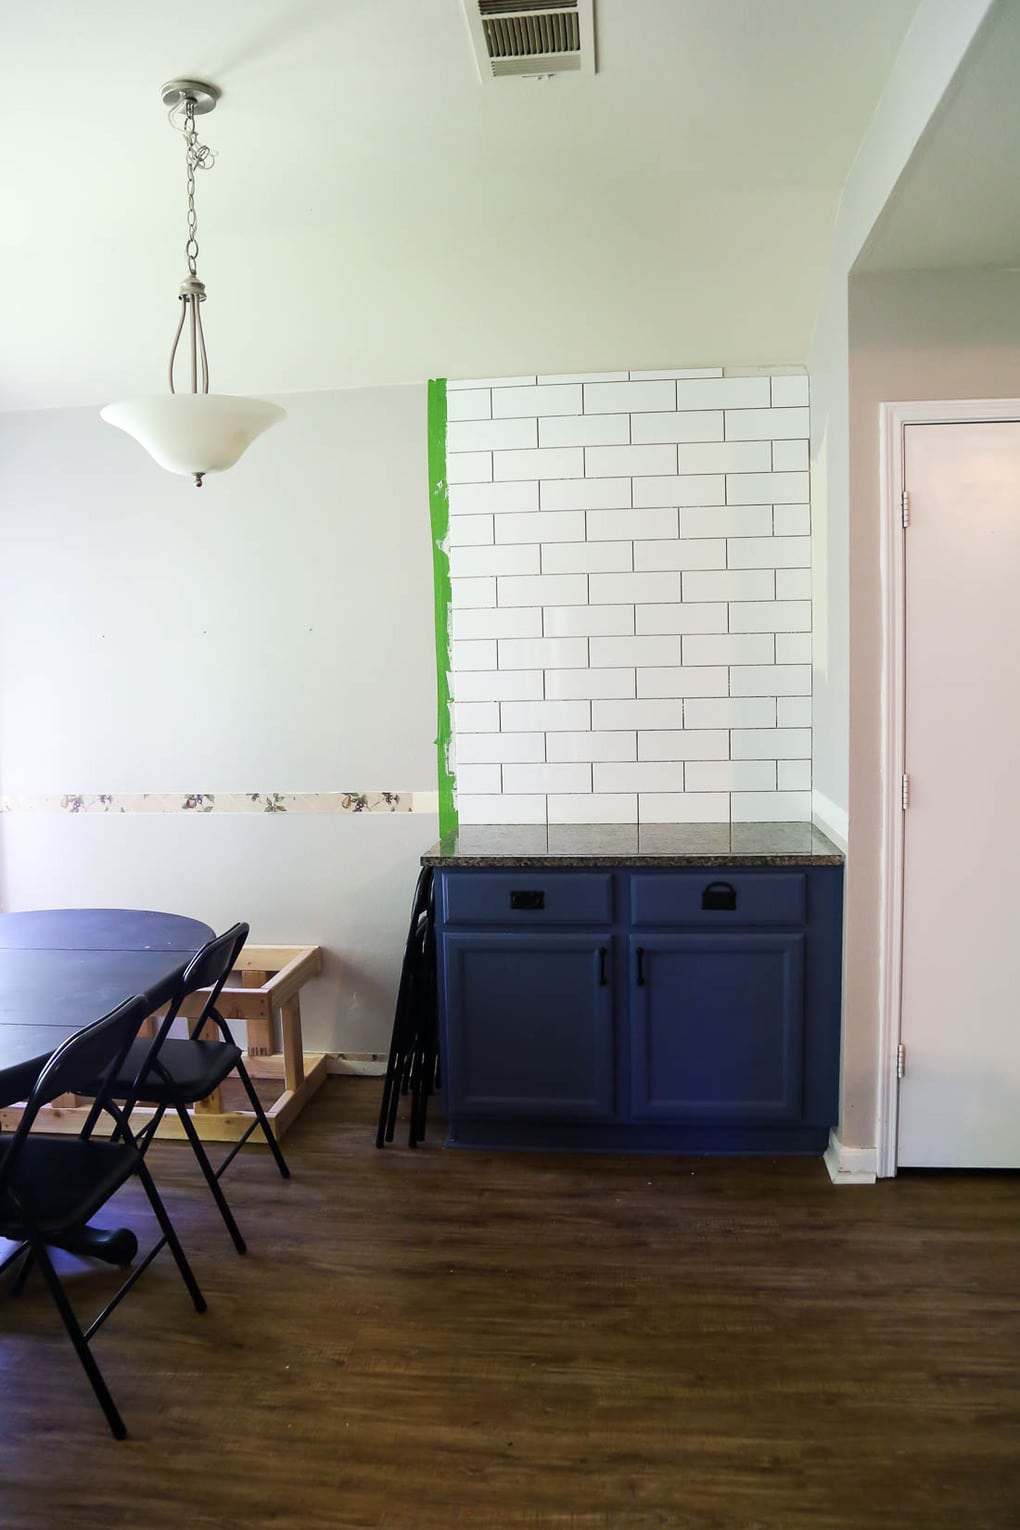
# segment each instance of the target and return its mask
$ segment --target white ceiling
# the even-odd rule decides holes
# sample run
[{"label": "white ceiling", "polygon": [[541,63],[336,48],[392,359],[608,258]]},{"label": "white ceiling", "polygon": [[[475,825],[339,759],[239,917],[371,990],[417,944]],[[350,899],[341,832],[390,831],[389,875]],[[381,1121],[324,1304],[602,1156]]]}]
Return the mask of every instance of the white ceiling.
[{"label": "white ceiling", "polygon": [[856,272],[973,267],[1020,268],[1020,3],[1016,0],[999,0],[978,36],[955,81],[925,133],[856,264]]},{"label": "white ceiling", "polygon": [[82,404],[161,390],[183,264],[183,148],[163,116],[158,87],[173,75],[211,79],[224,98],[202,129],[219,162],[199,180],[200,272],[210,291],[205,313],[215,390],[277,392],[463,375],[685,364],[799,362],[805,358],[839,191],[917,0],[596,0],[599,71],[594,79],[479,82],[459,0],[49,0],[31,5],[2,0],[4,46],[3,330],[0,336],[0,407]]}]

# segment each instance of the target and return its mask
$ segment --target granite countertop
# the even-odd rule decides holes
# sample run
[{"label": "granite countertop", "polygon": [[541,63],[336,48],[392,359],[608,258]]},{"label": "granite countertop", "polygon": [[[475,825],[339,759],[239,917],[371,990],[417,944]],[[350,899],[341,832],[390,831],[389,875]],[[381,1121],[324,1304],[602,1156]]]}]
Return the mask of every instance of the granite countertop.
[{"label": "granite countertop", "polygon": [[525,867],[552,865],[568,867],[610,866],[634,864],[669,867],[691,865],[843,865],[844,853],[812,824],[804,823],[699,824],[695,825],[659,825],[467,826],[439,841],[420,858],[422,866],[492,866]]}]

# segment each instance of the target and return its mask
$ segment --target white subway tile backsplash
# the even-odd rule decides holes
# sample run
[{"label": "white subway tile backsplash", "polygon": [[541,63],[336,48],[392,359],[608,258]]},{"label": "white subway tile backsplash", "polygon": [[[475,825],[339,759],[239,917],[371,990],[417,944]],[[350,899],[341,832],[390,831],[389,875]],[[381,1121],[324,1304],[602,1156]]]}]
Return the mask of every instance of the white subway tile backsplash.
[{"label": "white subway tile backsplash", "polygon": [[454,671],[484,670],[494,670],[497,666],[497,647],[494,640],[476,641],[464,641],[454,640],[451,645],[451,663]]},{"label": "white subway tile backsplash", "polygon": [[777,774],[775,761],[752,760],[748,761],[704,761],[692,762],[687,765],[685,775],[686,790],[691,792],[714,791],[776,791]]},{"label": "white subway tile backsplash", "polygon": [[494,517],[490,515],[465,516],[451,517],[448,529],[448,546],[452,548],[462,546],[491,544],[494,539]]},{"label": "white subway tile backsplash", "polygon": [[810,728],[812,719],[812,702],[810,696],[801,697],[779,698],[777,702],[777,725],[781,728]]},{"label": "white subway tile backsplash", "polygon": [[537,381],[541,384],[556,384],[610,381],[627,381],[630,375],[626,370],[616,372],[607,372],[576,374],[546,375],[539,375]]},{"label": "white subway tile backsplash", "polygon": [[[539,544],[584,541],[586,532],[584,511],[565,512],[539,512],[494,516],[495,540],[497,544],[534,542]],[[468,518],[464,518],[459,524],[464,524]]]},{"label": "white subway tile backsplash", "polygon": [[542,613],[545,634],[549,636],[605,636],[634,634],[634,607],[622,605],[590,606],[546,607]]},{"label": "white subway tile backsplash", "polygon": [[749,601],[736,604],[730,610],[730,630],[736,632],[796,632],[811,631],[811,601],[769,601],[761,602]]},{"label": "white subway tile backsplash", "polygon": [[744,634],[700,635],[686,635],[682,639],[682,660],[684,665],[695,666],[703,665],[768,664],[775,662],[775,639],[772,634]]},{"label": "white subway tile backsplash", "polygon": [[811,732],[809,728],[756,729],[734,730],[731,734],[731,756],[737,759],[782,759],[786,758],[809,759],[811,755]]},{"label": "white subway tile backsplash", "polygon": [[456,741],[456,759],[458,772],[464,764],[480,763],[527,762],[542,762],[545,757],[546,740],[544,733],[505,733],[488,732],[459,735]]},{"label": "white subway tile backsplash", "polygon": [[592,713],[591,726],[596,730],[680,729],[683,725],[682,704],[680,700],[623,700],[619,701],[596,701],[592,703]]},{"label": "white subway tile backsplash", "polygon": [[546,799],[543,795],[515,796],[506,794],[474,795],[457,793],[457,807],[460,824],[467,825],[517,824],[542,824],[546,822]]},{"label": "white subway tile backsplash", "polygon": [[545,674],[545,699],[634,698],[636,693],[636,671],[632,668],[600,668],[546,669]]},{"label": "white subway tile backsplash", "polygon": [[488,378],[465,380],[448,380],[446,385],[448,397],[451,392],[472,389],[490,389],[494,387],[504,388],[527,385],[532,385],[537,381],[534,376]]},{"label": "white subway tile backsplash", "polygon": [[727,441],[755,440],[768,442],[791,438],[806,438],[809,432],[808,408],[766,409],[727,410],[725,417],[725,436]]},{"label": "white subway tile backsplash", "polygon": [[447,403],[447,422],[487,419],[491,417],[491,391],[487,388],[457,391],[448,384]]},{"label": "white subway tile backsplash", "polygon": [[457,702],[491,701],[521,701],[542,700],[544,695],[543,674],[540,669],[526,670],[503,670],[494,668],[488,671],[454,672],[452,683],[453,696]]},{"label": "white subway tile backsplash", "polygon": [[777,762],[777,787],[779,791],[810,791],[812,770],[810,759],[802,760],[781,760]]},{"label": "white subway tile backsplash", "polygon": [[577,447],[495,452],[492,456],[493,464],[492,478],[496,481],[541,480],[570,479],[584,476],[584,448]]},{"label": "white subway tile backsplash", "polygon": [[809,441],[805,440],[775,440],[772,444],[772,463],[773,471],[809,471]]},{"label": "white subway tile backsplash", "polygon": [[447,456],[447,482],[451,485],[459,485],[489,482],[493,479],[492,456],[491,452],[452,452]]},{"label": "white subway tile backsplash", "polygon": [[454,610],[473,608],[492,607],[496,605],[496,582],[494,578],[458,578],[451,579],[451,605]]},{"label": "white subway tile backsplash", "polygon": [[658,698],[725,697],[728,693],[728,670],[724,667],[707,666],[686,668],[676,667],[639,668],[637,675],[638,698]]},{"label": "white subway tile backsplash", "polygon": [[539,444],[543,447],[578,446],[618,446],[630,443],[630,416],[625,414],[613,415],[580,415],[543,418],[539,422]]},{"label": "white subway tile backsplash", "polygon": [[635,570],[652,570],[725,569],[727,556],[725,540],[700,539],[648,542],[634,545]]},{"label": "white subway tile backsplash", "polygon": [[638,478],[633,481],[633,502],[635,507],[658,506],[723,505],[726,501],[726,478],[722,475],[686,475],[682,476],[655,478]]},{"label": "white subway tile backsplash", "polygon": [[453,702],[453,720],[458,739],[458,749],[461,735],[477,733],[489,733],[498,731],[500,724],[499,703],[492,701],[478,703],[464,702]]},{"label": "white subway tile backsplash", "polygon": [[540,764],[507,764],[502,767],[504,790],[528,794],[535,792],[554,793],[592,792],[592,765],[585,763],[544,763]]},{"label": "white subway tile backsplash", "polygon": [[691,506],[680,510],[680,530],[682,538],[766,536],[773,531],[773,510],[771,506],[745,506],[737,507],[715,506]]},{"label": "white subway tile backsplash", "polygon": [[597,731],[571,732],[567,731],[549,735],[547,741],[547,758],[551,761],[610,761],[637,760],[637,736],[635,731]]},{"label": "white subway tile backsplash", "polygon": [[510,417],[530,417],[580,414],[582,410],[582,384],[546,384],[529,387],[493,388],[492,397],[492,411],[494,419]]},{"label": "white subway tile backsplash", "polygon": [[[810,508],[806,505],[776,505],[773,512],[773,534],[777,537],[789,537],[808,538],[810,534]],[[810,558],[805,566],[810,565]]]},{"label": "white subway tile backsplash", "polygon": [[632,482],[630,478],[611,480],[581,479],[573,480],[556,480],[541,484],[541,511],[613,509],[630,507],[632,500]]},{"label": "white subway tile backsplash", "polygon": [[670,445],[624,445],[616,446],[586,447],[584,451],[585,465],[585,475],[589,477],[604,477],[672,475],[677,472],[677,447]]},{"label": "white subway tile backsplash", "polygon": [[497,763],[458,763],[455,774],[457,794],[499,794],[502,790],[501,766]]},{"label": "white subway tile backsplash", "polygon": [[728,556],[729,567],[735,569],[809,567],[811,559],[811,538],[800,536],[776,536],[772,537],[734,539],[729,543]]},{"label": "white subway tile backsplash", "polygon": [[726,478],[726,491],[727,503],[734,504],[761,503],[806,503],[809,498],[809,473],[786,473],[762,472],[758,473],[732,474]]},{"label": "white subway tile backsplash", "polygon": [[674,508],[655,508],[644,510],[591,510],[586,514],[587,536],[590,541],[626,539],[632,541],[642,541],[652,539],[676,539],[678,532],[678,511]]},{"label": "white subway tile backsplash", "polygon": [[684,703],[684,724],[686,729],[776,728],[777,704],[774,698],[724,698],[710,699],[690,699]]},{"label": "white subway tile backsplash", "polygon": [[727,822],[729,818],[729,796],[724,793],[641,793],[638,800],[639,824],[686,824]]},{"label": "white subway tile backsplash", "polygon": [[630,417],[631,441],[636,444],[676,443],[685,442],[721,442],[724,438],[724,417],[722,411],[687,411],[680,413],[663,413],[635,414]]},{"label": "white subway tile backsplash", "polygon": [[665,792],[682,791],[684,787],[684,764],[674,757],[669,760],[651,761],[641,761],[633,763],[596,763],[593,767],[593,787],[596,792],[614,793],[619,792]]},{"label": "white subway tile backsplash", "polygon": [[677,446],[677,472],[682,475],[726,473],[759,473],[771,470],[771,443],[766,441],[732,442],[727,441],[716,443],[694,443]]},{"label": "white subway tile backsplash", "polygon": [[501,640],[498,645],[499,669],[518,669],[587,668],[589,660],[587,639],[583,637],[550,637],[530,639],[513,639]]},{"label": "white subway tile backsplash", "polygon": [[810,601],[812,593],[810,569],[779,570],[775,573],[776,582],[775,595],[778,601]]},{"label": "white subway tile backsplash", "polygon": [[[501,705],[501,727],[503,732],[524,732],[543,731],[549,733],[560,731],[576,732],[591,727],[591,703],[585,700],[570,700],[521,703],[505,703]],[[605,705],[626,703],[600,703]]]},{"label": "white subway tile backsplash", "polygon": [[674,600],[678,598],[680,574],[665,572],[646,572],[636,574],[618,573],[592,574],[589,579],[590,598],[593,604],[665,602]]},{"label": "white subway tile backsplash", "polygon": [[677,665],[680,661],[680,643],[678,638],[673,636],[621,636],[617,637],[598,637],[590,639],[590,662],[593,668],[604,666],[627,665],[632,667],[631,673],[638,665]]},{"label": "white subway tile backsplash", "polygon": [[770,570],[754,570],[750,571],[697,571],[685,572],[682,576],[684,601],[770,601],[775,593],[775,574]]},{"label": "white subway tile backsplash", "polygon": [[723,368],[670,369],[653,371],[640,371],[630,370],[629,377],[633,380],[646,380],[694,378],[723,377]]},{"label": "white subway tile backsplash", "polygon": [[676,603],[671,604],[646,604],[636,608],[636,619],[635,630],[640,635],[679,635],[690,632],[727,632],[728,608],[725,603]]},{"label": "white subway tile backsplash", "polygon": [[638,756],[640,760],[726,760],[729,755],[729,734],[721,730],[649,730],[638,732]]},{"label": "white subway tile backsplash", "polygon": [[499,513],[537,512],[539,508],[539,493],[537,481],[517,483],[492,483],[469,485],[451,485],[449,492],[449,507],[451,519],[456,516]]},{"label": "white subway tile backsplash", "polygon": [[536,608],[473,610],[454,609],[452,613],[452,632],[454,641],[508,637],[533,637],[542,635],[542,609]]},{"label": "white subway tile backsplash", "polygon": [[736,666],[730,669],[730,693],[735,696],[773,696],[809,694],[811,689],[811,665],[776,665],[771,666]]},{"label": "white subway tile backsplash", "polygon": [[812,647],[811,634],[807,632],[793,634],[778,634],[776,638],[776,662],[782,664],[811,663]]},{"label": "white subway tile backsplash", "polygon": [[584,388],[584,410],[585,414],[651,411],[676,411],[676,383],[671,380],[654,380],[611,383],[585,383]]},{"label": "white subway tile backsplash", "polygon": [[637,824],[637,799],[636,795],[595,793],[585,795],[562,795],[550,794],[548,801],[548,823],[553,824]]},{"label": "white subway tile backsplash", "polygon": [[632,570],[633,562],[632,543],[628,541],[552,544],[543,545],[543,573],[589,573],[628,572]]},{"label": "white subway tile backsplash", "polygon": [[806,375],[786,375],[782,376],[773,376],[771,380],[771,402],[774,407],[789,407],[808,406],[809,399],[808,379]]},{"label": "white subway tile backsplash", "polygon": [[532,577],[501,577],[498,582],[498,602],[499,606],[562,605],[586,605],[588,600],[588,583],[586,574],[556,575],[549,574]]},{"label": "white subway tile backsplash", "polygon": [[713,379],[678,381],[676,407],[681,410],[756,408],[768,408],[771,402],[770,381],[767,377],[728,377]]},{"label": "white subway tile backsplash", "polygon": [[532,448],[538,447],[537,422],[529,419],[507,419],[454,422],[449,424],[447,435],[447,450],[452,453],[485,452],[495,449],[509,449]]},{"label": "white subway tile backsplash", "polygon": [[811,818],[811,792],[778,792],[772,793],[748,793],[734,792],[731,796],[731,821],[735,823],[750,822],[809,822]]},{"label": "white subway tile backsplash", "polygon": [[541,572],[541,551],[539,545],[497,545],[462,546],[452,547],[449,556],[451,579],[502,574],[537,574]]}]

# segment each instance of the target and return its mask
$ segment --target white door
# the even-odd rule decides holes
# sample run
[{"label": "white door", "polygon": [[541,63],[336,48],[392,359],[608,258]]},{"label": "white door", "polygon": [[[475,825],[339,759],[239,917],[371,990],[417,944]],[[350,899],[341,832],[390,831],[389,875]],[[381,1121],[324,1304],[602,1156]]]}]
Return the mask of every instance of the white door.
[{"label": "white door", "polygon": [[910,525],[905,534],[905,759],[911,791],[904,826],[902,1021],[904,1072],[899,1099],[898,1165],[967,1168],[1020,1167],[1020,422],[909,425],[905,429],[905,482],[910,498]]}]

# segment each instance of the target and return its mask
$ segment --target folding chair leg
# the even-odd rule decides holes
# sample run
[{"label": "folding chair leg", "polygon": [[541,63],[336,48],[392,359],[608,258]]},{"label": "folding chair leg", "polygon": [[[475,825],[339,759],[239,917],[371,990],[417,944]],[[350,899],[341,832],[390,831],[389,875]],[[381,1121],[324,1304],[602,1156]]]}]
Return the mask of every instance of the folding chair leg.
[{"label": "folding chair leg", "polygon": [[206,1311],[207,1305],[148,1169],[143,1160],[138,1167],[139,1178],[148,1198],[165,1240],[170,1249],[196,1310],[200,1313]]},{"label": "folding chair leg", "polygon": [[246,1252],[246,1245],[206,1154],[203,1146],[186,1107],[177,1106],[178,1114],[207,1184],[220,1212],[222,1218],[238,1253],[242,1254]]},{"label": "folding chair leg", "polygon": [[23,1255],[21,1265],[11,1289],[10,1296],[19,1297],[35,1264],[35,1256],[30,1246],[26,1246]]},{"label": "folding chair leg", "polygon": [[285,1179],[290,1178],[290,1171],[249,1076],[243,1064],[238,1061],[237,1072],[248,1096],[250,1104],[273,1156],[281,1176]]},{"label": "folding chair leg", "polygon": [[66,1330],[115,1438],[122,1441],[126,1436],[126,1428],[87,1343],[43,1243],[33,1239],[32,1251],[53,1297]]}]

